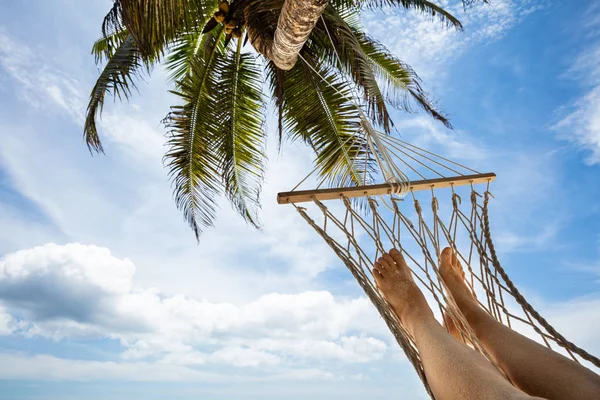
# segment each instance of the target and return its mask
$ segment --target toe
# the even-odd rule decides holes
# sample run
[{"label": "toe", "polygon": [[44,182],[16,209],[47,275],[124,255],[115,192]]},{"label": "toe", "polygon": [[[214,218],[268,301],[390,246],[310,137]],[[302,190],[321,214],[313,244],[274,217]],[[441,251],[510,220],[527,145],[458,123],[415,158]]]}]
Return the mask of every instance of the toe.
[{"label": "toe", "polygon": [[464,269],[463,269],[459,259],[458,254],[457,252],[453,252],[452,262],[452,266],[455,271],[464,279],[465,277]]},{"label": "toe", "polygon": [[384,270],[384,269],[381,263],[379,262],[375,262],[374,265],[373,269],[380,275],[383,276]]},{"label": "toe", "polygon": [[384,277],[380,269],[377,268],[377,263],[375,263],[375,265],[372,271],[375,281],[376,284],[379,288],[380,284],[379,284],[384,278]]},{"label": "toe", "polygon": [[387,253],[384,253],[382,256],[382,257],[385,261],[387,266],[392,267],[395,265],[394,259]]},{"label": "toe", "polygon": [[404,258],[401,252],[395,248],[392,248],[389,253],[390,255],[397,264],[402,266],[406,265],[405,259]]},{"label": "toe", "polygon": [[443,279],[446,280],[451,276],[454,270],[453,262],[452,261],[453,257],[453,253],[451,248],[445,247],[440,255],[440,260],[439,271],[441,274]]},{"label": "toe", "polygon": [[452,264],[455,269],[459,269],[460,267],[460,263],[456,252],[452,251]]},{"label": "toe", "polygon": [[377,261],[381,266],[384,270],[387,266],[388,269],[391,265],[386,258],[385,259],[383,254]]},{"label": "toe", "polygon": [[444,248],[440,256],[440,260],[442,264],[452,265],[453,257],[453,252],[451,248],[449,247],[445,247],[447,248]]}]

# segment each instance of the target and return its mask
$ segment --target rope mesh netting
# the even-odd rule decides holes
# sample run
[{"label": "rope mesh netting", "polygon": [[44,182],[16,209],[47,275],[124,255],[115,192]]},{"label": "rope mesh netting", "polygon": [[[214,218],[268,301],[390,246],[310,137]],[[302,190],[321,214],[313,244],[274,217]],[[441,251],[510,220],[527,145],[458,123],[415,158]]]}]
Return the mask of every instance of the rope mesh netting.
[{"label": "rope mesh netting", "polygon": [[[418,374],[433,399],[415,342],[377,288],[371,270],[376,260],[386,251],[395,248],[402,252],[415,279],[440,322],[452,323],[464,341],[494,363],[473,332],[441,278],[438,268],[442,249],[447,246],[453,249],[465,271],[465,281],[482,308],[500,323],[567,356],[577,362],[588,362],[600,369],[600,360],[569,341],[552,327],[532,306],[519,291],[499,262],[490,231],[489,206],[491,197],[490,184],[496,175],[484,174],[390,135],[377,132],[363,112],[359,96],[351,82],[346,82],[353,92],[356,109],[361,121],[362,138],[350,136],[347,140],[359,140],[365,151],[364,164],[352,159],[345,150],[347,143],[340,144],[352,175],[358,178],[354,185],[367,185],[370,180],[367,172],[369,160],[375,161],[382,179],[386,184],[319,190],[327,179],[324,175],[314,191],[295,191],[316,171],[318,166],[290,192],[278,194],[278,203],[292,204],[299,213],[332,249],[351,273],[377,309]],[[300,55],[301,60],[335,90],[333,86]],[[335,54],[338,64],[343,67],[336,49]],[[411,182],[409,174],[420,180]],[[333,151],[329,157],[340,157]],[[328,30],[329,40],[334,43]],[[320,162],[333,161],[326,158]]]},{"label": "rope mesh netting", "polygon": [[[528,337],[579,362],[588,362],[600,368],[600,360],[569,341],[553,328],[531,305],[522,295],[500,264],[492,240],[488,210],[493,195],[490,191],[491,178],[484,183],[476,184],[468,179],[473,170],[397,139],[388,136],[384,139],[395,163],[400,159],[408,166],[407,160],[433,163],[451,172],[454,179],[444,185],[430,184],[427,190],[415,190],[413,183],[404,184],[407,195],[402,198],[393,193],[398,191],[393,185],[381,196],[365,195],[360,198],[350,198],[348,188],[338,188],[337,200],[320,201],[317,190],[309,203],[299,203],[291,193],[280,194],[280,203],[293,204],[299,213],[332,249],[351,273],[382,316],[396,340],[416,370],[431,396],[430,389],[413,339],[376,287],[371,270],[374,263],[382,254],[392,248],[396,248],[402,252],[417,283],[425,295],[438,320],[443,321],[444,315],[453,322],[465,342],[492,361],[470,328],[440,276],[438,268],[441,251],[444,247],[452,247],[465,270],[465,280],[482,308],[498,321]],[[427,178],[424,174],[411,166],[412,171],[420,178]],[[427,170],[436,171],[434,177],[447,177],[442,173],[427,166]]]}]

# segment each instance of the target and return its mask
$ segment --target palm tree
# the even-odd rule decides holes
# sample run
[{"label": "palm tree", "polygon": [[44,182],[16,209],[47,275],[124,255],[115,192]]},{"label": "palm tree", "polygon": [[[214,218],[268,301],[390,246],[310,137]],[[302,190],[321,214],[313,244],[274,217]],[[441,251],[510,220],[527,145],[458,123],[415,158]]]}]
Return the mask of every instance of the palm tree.
[{"label": "palm tree", "polygon": [[[447,11],[426,0],[245,0],[220,1],[216,0],[115,0],[102,26],[103,37],[94,44],[92,52],[103,69],[91,93],[84,130],[84,137],[91,152],[103,152],[95,121],[102,110],[106,93],[128,100],[139,76],[150,73],[154,64],[163,63],[170,72],[174,87],[172,93],[180,99],[164,120],[169,133],[168,150],[165,161],[174,184],[174,195],[177,205],[198,237],[203,227],[212,225],[215,217],[215,200],[223,193],[247,222],[258,227],[259,194],[266,163],[264,126],[266,101],[263,91],[263,79],[267,81],[278,113],[280,145],[284,135],[293,140],[302,140],[315,151],[320,174],[338,184],[360,184],[371,161],[364,137],[365,124],[375,124],[388,133],[393,125],[388,109],[389,105],[408,111],[415,103],[437,120],[449,127],[448,119],[433,106],[414,71],[361,29],[359,16],[362,9],[398,6],[430,14],[450,26],[461,30],[461,23]],[[247,50],[247,40],[256,51]],[[357,100],[366,115],[358,111]]]}]

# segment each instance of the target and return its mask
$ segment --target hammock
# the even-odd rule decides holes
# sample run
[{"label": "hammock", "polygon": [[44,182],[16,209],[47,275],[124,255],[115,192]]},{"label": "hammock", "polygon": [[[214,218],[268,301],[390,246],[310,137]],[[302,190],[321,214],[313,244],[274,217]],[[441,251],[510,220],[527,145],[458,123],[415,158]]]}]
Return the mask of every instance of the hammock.
[{"label": "hammock", "polygon": [[[492,173],[481,173],[406,142],[368,128],[365,132],[367,158],[375,159],[386,183],[322,189],[323,180],[315,190],[296,190],[308,177],[291,191],[278,194],[278,204],[292,204],[306,222],[323,238],[352,274],[381,315],[432,397],[414,341],[376,287],[371,271],[373,265],[383,252],[395,247],[403,253],[413,275],[439,320],[446,313],[469,345],[490,359],[467,323],[439,274],[438,267],[441,250],[448,245],[456,252],[465,270],[466,282],[476,296],[480,306],[498,321],[578,362],[587,361],[600,368],[600,360],[569,341],[552,327],[528,302],[513,283],[500,263],[492,240],[488,210],[492,195],[490,187],[496,176]],[[407,174],[415,177],[412,181]]]}]

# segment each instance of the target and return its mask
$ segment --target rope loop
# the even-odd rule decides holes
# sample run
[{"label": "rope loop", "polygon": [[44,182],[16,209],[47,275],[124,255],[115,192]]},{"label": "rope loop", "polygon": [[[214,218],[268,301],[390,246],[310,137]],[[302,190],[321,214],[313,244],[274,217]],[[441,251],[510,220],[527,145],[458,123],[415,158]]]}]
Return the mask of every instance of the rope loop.
[{"label": "rope loop", "polygon": [[375,213],[378,206],[379,206],[378,202],[374,199],[373,198],[369,198],[368,201],[370,207],[374,213]]},{"label": "rope loop", "polygon": [[329,210],[328,209],[322,202],[315,198],[313,198],[314,203],[325,213]]},{"label": "rope loop", "polygon": [[394,197],[389,198],[391,199],[393,203],[402,202],[404,202],[404,199],[402,198]]},{"label": "rope loop", "polygon": [[352,207],[352,205],[348,197],[342,196],[342,200],[347,209],[351,209]]},{"label": "rope loop", "polygon": [[471,197],[470,195],[471,202],[473,205],[477,204],[477,197],[481,197],[483,196],[476,191],[474,190],[471,191]]},{"label": "rope loop", "polygon": [[422,208],[418,200],[415,199],[414,202],[414,206],[416,211],[420,216],[422,213]]},{"label": "rope loop", "polygon": [[439,202],[437,198],[438,197],[432,197],[432,201],[431,206],[432,204],[432,210],[435,215],[439,209]]},{"label": "rope loop", "polygon": [[458,194],[454,193],[453,192],[452,199],[453,208],[457,211],[459,206],[462,202],[462,200],[461,198]]},{"label": "rope loop", "polygon": [[396,214],[400,214],[400,211],[397,203],[399,202],[403,202],[405,200],[403,199],[396,199],[392,198],[392,204],[394,211]]}]

